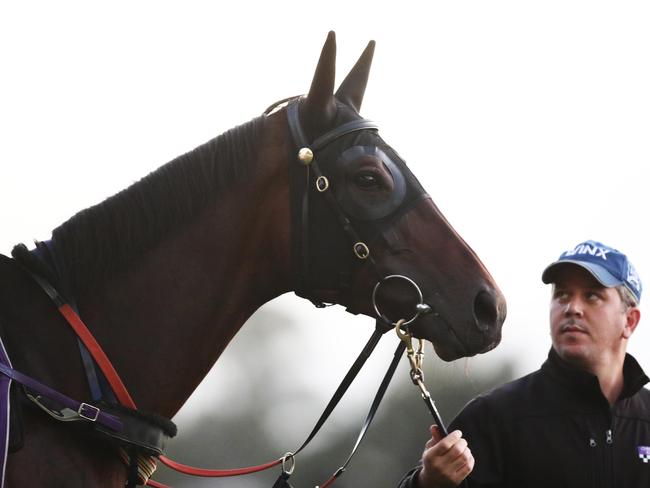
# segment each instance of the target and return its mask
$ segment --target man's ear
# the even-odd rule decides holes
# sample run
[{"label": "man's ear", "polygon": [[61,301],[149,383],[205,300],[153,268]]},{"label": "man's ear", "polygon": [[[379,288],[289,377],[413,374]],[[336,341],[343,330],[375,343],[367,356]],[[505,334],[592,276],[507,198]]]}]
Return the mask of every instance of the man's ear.
[{"label": "man's ear", "polygon": [[630,307],[626,312],[626,317],[627,321],[625,327],[623,331],[623,337],[627,339],[630,337],[638,325],[640,320],[640,311],[638,307]]}]

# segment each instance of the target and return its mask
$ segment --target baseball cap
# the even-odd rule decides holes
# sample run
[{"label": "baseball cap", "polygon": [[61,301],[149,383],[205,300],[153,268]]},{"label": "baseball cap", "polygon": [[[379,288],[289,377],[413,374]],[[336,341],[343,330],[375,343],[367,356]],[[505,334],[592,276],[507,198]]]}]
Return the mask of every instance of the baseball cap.
[{"label": "baseball cap", "polygon": [[559,267],[563,264],[570,263],[580,266],[589,271],[604,287],[612,287],[623,285],[630,290],[639,303],[642,291],[642,284],[638,274],[626,255],[615,249],[593,240],[588,240],[577,245],[573,248],[562,253],[557,260],[546,267],[542,275],[542,281],[547,284],[553,282]]}]

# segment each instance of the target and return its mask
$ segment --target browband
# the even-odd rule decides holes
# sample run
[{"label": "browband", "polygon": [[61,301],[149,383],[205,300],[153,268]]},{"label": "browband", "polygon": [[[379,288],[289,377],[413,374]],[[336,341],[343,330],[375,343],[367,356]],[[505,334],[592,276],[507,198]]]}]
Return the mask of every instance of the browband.
[{"label": "browband", "polygon": [[354,120],[343,124],[331,130],[318,138],[310,144],[302,128],[299,111],[301,97],[288,104],[287,110],[289,127],[295,144],[300,148],[307,147],[314,151],[321,149],[340,137],[353,132],[370,129],[378,130],[378,125],[370,120],[364,119]]}]

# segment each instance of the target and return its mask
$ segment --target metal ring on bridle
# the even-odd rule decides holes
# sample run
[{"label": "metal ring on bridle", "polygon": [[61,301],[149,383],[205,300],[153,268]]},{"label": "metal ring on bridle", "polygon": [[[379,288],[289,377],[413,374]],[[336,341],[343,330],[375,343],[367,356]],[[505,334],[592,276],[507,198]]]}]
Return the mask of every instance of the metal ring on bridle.
[{"label": "metal ring on bridle", "polygon": [[[282,470],[284,474],[290,475],[292,474],[295,468],[296,461],[295,460],[295,454],[291,452],[288,452],[283,455],[282,460]],[[288,460],[289,462],[289,469],[286,469],[286,466]]]},{"label": "metal ring on bridle", "polygon": [[317,191],[322,193],[322,192],[326,191],[329,187],[329,182],[327,178],[322,175],[317,178],[316,183],[316,187]]},{"label": "metal ring on bridle", "polygon": [[420,315],[431,308],[423,302],[423,295],[418,285],[411,279],[402,275],[389,275],[378,281],[373,290],[372,297],[372,303],[375,311],[378,317],[392,324],[394,322],[381,313],[377,304],[376,297],[380,285],[390,279],[400,279],[404,280],[410,284],[415,288],[419,300],[416,306],[416,313],[409,319],[404,321],[401,325],[405,326],[413,322]]},{"label": "metal ring on bridle", "polygon": [[358,242],[353,245],[353,250],[356,256],[360,259],[367,259],[370,254],[370,251],[367,245],[363,242]]}]

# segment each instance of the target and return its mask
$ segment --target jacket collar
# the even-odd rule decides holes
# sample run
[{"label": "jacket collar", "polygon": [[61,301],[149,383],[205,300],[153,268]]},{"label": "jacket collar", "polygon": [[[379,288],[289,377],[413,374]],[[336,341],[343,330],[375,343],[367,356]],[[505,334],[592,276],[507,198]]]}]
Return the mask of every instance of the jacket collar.
[{"label": "jacket collar", "polygon": [[[552,347],[551,347],[548,357],[542,366],[542,371],[548,374],[554,379],[570,389],[574,389],[585,395],[603,397],[600,387],[597,377],[591,373],[577,368],[571,365],[562,359]],[[619,400],[631,397],[647,384],[650,380],[634,357],[630,354],[626,354],[623,367],[624,385]]]},{"label": "jacket collar", "polygon": [[629,354],[626,354],[623,370],[624,378],[624,387],[620,397],[621,399],[630,397],[634,395],[650,381],[650,380],[634,357]]}]

